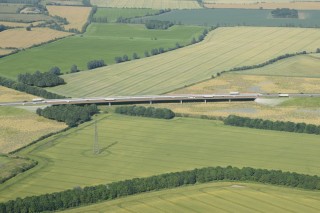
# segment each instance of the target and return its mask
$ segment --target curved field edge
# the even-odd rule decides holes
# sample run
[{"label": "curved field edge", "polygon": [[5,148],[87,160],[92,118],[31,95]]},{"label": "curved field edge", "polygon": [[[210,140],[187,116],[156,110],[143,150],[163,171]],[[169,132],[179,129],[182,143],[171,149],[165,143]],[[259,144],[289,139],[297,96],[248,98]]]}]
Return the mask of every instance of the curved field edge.
[{"label": "curved field edge", "polygon": [[296,211],[303,212],[316,212],[320,211],[319,196],[319,192],[314,192],[283,187],[277,187],[269,185],[241,182],[214,182],[196,185],[145,193],[126,197],[114,200],[63,211],[64,212],[101,212],[105,211],[120,212],[128,212],[132,211],[143,212],[192,212],[199,210],[209,212],[231,212],[237,209],[237,212],[249,212],[253,211],[266,212],[292,212]]},{"label": "curved field edge", "polygon": [[320,46],[320,31],[316,29],[291,28],[237,27],[230,28],[226,27],[217,29],[208,34],[203,42],[156,56],[130,62],[110,66],[88,71],[63,76],[67,83],[66,85],[48,89],[51,91],[60,94],[73,97],[127,95],[161,94],[208,79],[222,71],[237,67],[255,65],[284,54],[305,51],[311,52],[315,51],[315,47]]},{"label": "curved field edge", "polygon": [[0,186],[0,200],[3,201],[15,198],[61,191],[79,186],[83,187],[106,183],[138,177],[146,177],[159,174],[197,168],[207,166],[220,166],[233,165],[239,167],[248,166],[256,168],[277,169],[315,175],[319,175],[318,165],[319,161],[317,150],[320,145],[318,141],[318,136],[241,128],[225,126],[220,122],[200,119],[177,118],[169,121],[157,119],[131,117],[111,114],[107,115],[98,115],[99,144],[102,151],[100,155],[94,155],[92,150],[94,138],[94,122],[90,122],[73,129],[44,140],[19,152],[18,154],[38,161],[39,165]]}]

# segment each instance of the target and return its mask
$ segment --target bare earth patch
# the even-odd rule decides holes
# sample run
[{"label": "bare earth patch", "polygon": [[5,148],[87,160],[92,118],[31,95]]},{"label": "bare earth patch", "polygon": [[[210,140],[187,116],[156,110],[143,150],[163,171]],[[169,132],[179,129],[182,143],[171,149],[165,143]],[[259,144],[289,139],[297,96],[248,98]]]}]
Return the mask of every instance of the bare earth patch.
[{"label": "bare earth patch", "polygon": [[27,48],[33,46],[31,45],[40,44],[52,40],[64,37],[71,35],[71,33],[54,30],[47,28],[34,28],[33,27],[31,31],[28,31],[24,28],[15,28],[17,29],[12,29],[6,30],[0,33],[0,48],[6,48],[10,47],[17,48]]},{"label": "bare earth patch", "polygon": [[89,15],[92,8],[90,7],[67,6],[66,6],[47,6],[50,15],[63,17],[67,19],[69,23],[69,24],[64,26],[65,30],[73,29],[71,28],[81,31],[83,26],[87,21]]}]

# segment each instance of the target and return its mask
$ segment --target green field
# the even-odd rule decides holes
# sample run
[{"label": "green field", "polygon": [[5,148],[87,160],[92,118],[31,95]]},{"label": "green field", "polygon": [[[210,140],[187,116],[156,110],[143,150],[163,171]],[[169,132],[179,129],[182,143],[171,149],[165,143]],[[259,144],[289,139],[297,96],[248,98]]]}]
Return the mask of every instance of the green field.
[{"label": "green field", "polygon": [[0,201],[11,199],[19,196],[23,197],[31,195],[42,194],[49,192],[60,191],[79,186],[93,185],[138,177],[145,177],[157,174],[180,171],[209,166],[224,166],[231,165],[239,167],[248,166],[256,168],[279,169],[301,173],[320,175],[319,167],[320,159],[318,151],[320,147],[319,136],[315,135],[299,134],[224,126],[221,122],[208,120],[179,118],[172,120],[166,120],[132,117],[110,114],[112,115],[100,115],[98,123],[99,144],[101,148],[101,155],[93,155],[94,127],[92,121],[69,131],[45,140],[19,153],[39,161],[39,165],[32,169],[0,186]]},{"label": "green field", "polygon": [[200,8],[200,7],[199,3],[195,0],[136,0],[132,1],[124,0],[107,0],[109,1],[101,0],[91,0],[91,4],[100,7],[122,8],[143,8],[164,9],[187,9]]},{"label": "green field", "polygon": [[254,212],[304,212],[315,213],[320,211],[319,196],[319,192],[315,192],[299,190],[282,187],[277,187],[266,185],[248,183],[226,182],[210,183],[193,186],[189,186],[173,189],[147,193],[118,199],[112,201],[108,201],[97,204],[65,211],[63,212],[141,212],[179,212],[183,213],[188,212],[241,212],[245,213]]},{"label": "green field", "polygon": [[216,25],[223,26],[270,26],[274,27],[279,26],[284,27],[288,26],[301,27],[320,27],[319,21],[320,19],[320,11],[315,10],[301,11],[305,17],[304,19],[290,19],[286,18],[282,19],[278,19],[270,18],[271,10],[249,9],[193,9],[189,10],[175,10],[168,13],[162,14],[157,16],[147,17],[143,18],[146,20],[150,19],[155,20],[162,20],[191,25],[218,26]]},{"label": "green field", "polygon": [[29,160],[24,159],[20,158],[6,157],[8,156],[2,155],[0,153],[0,180],[5,180],[5,179],[10,177],[12,174],[16,174],[20,169],[28,167],[32,162]]},{"label": "green field", "polygon": [[0,3],[0,14],[8,14],[12,13],[13,14],[18,13],[16,12],[25,5],[22,4],[12,4]]},{"label": "green field", "polygon": [[88,71],[62,76],[68,84],[49,89],[52,91],[66,96],[77,97],[93,97],[113,95],[123,95],[162,94],[209,78],[224,70],[228,70],[235,67],[259,64],[276,57],[288,53],[293,53],[299,51],[315,51],[316,47],[320,46],[320,33],[319,29],[289,28],[227,27],[213,30],[206,38],[203,42],[156,56],[130,62],[105,67],[92,71]]},{"label": "green field", "polygon": [[300,108],[319,108],[320,106],[320,98],[292,98],[282,103],[280,106],[293,107],[298,106]]},{"label": "green field", "polygon": [[245,71],[233,72],[235,74],[243,74],[248,75],[246,74],[257,75],[265,75],[282,76],[286,76],[309,77],[315,77],[319,78],[320,76],[320,54],[314,54],[312,55],[302,55],[289,58],[282,60],[279,61],[273,64],[260,68],[248,70]]},{"label": "green field", "polygon": [[141,9],[121,8],[98,8],[97,12],[94,14],[94,18],[96,19],[103,18],[107,18],[107,22],[116,22],[118,17],[126,18],[143,17],[141,16],[151,15],[156,13],[160,11],[156,10],[150,9]]},{"label": "green field", "polygon": [[144,53],[147,49],[150,53],[150,49],[163,47],[164,48],[175,47],[176,43],[185,44],[189,43],[193,37],[198,37],[202,32],[204,28],[196,26],[174,26],[167,30],[148,30],[142,25],[114,24],[100,24],[96,23],[90,25],[84,35],[79,35],[60,40],[49,44],[34,48],[0,59],[0,75],[10,78],[15,79],[19,73],[31,72],[35,72],[36,70],[45,71],[49,70],[52,66],[57,66],[61,68],[63,72],[69,72],[72,65],[77,64],[79,69],[84,70],[88,61],[98,59],[104,59],[107,64],[115,63],[113,58],[127,54],[130,59],[135,51],[140,57],[144,57]]},{"label": "green field", "polygon": [[41,21],[51,20],[52,18],[49,16],[48,16],[41,14],[6,14],[2,13],[1,15],[0,13],[0,21],[18,22],[28,23],[32,22]]}]

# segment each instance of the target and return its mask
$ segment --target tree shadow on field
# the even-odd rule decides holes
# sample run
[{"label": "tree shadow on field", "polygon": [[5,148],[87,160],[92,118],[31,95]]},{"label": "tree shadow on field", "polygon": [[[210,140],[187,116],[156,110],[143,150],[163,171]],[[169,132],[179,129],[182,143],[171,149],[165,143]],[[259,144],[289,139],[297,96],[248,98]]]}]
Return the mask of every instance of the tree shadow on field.
[{"label": "tree shadow on field", "polygon": [[117,142],[119,141],[116,141],[111,144],[107,146],[100,149],[100,153],[102,153],[106,151],[110,152],[107,150],[109,149],[119,143]]}]

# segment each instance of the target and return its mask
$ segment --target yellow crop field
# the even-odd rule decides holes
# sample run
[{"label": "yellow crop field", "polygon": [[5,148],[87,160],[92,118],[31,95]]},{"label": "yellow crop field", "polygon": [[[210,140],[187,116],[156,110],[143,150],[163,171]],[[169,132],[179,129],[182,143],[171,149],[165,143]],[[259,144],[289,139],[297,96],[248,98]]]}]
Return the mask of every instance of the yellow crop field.
[{"label": "yellow crop field", "polygon": [[2,25],[12,27],[26,27],[30,25],[29,23],[12,22],[10,22],[0,21],[0,25]]},{"label": "yellow crop field", "polygon": [[[66,127],[65,123],[61,123],[41,117],[35,114],[24,109],[17,108],[11,107],[6,107],[0,106],[0,153],[7,153],[24,146],[39,138],[41,136],[49,133],[58,131]],[[1,102],[21,101],[26,100],[30,100],[37,97],[24,93],[20,92],[4,87],[0,87],[0,98]]]},{"label": "yellow crop field", "polygon": [[0,107],[0,153],[7,153],[15,150],[28,144],[42,136],[49,133],[59,131],[67,126],[63,123],[59,123],[55,121],[46,119],[26,110],[10,107]]},{"label": "yellow crop field", "polygon": [[[203,5],[207,8],[226,8],[247,9],[259,9],[261,8],[266,9],[287,8],[299,10],[320,10],[320,2],[269,2],[261,2],[253,3],[249,1],[247,2],[238,3],[234,1],[232,2],[234,3],[222,3],[222,1],[205,1],[207,2]],[[213,2],[218,2],[216,3]]]},{"label": "yellow crop field", "polygon": [[1,49],[0,47],[0,56],[9,54],[10,53],[14,50],[12,49]]},{"label": "yellow crop field", "polygon": [[64,95],[73,97],[123,95],[163,94],[210,78],[219,72],[236,67],[259,64],[276,57],[288,53],[294,53],[298,51],[315,51],[315,48],[320,47],[320,29],[261,27],[223,27],[210,32],[203,42],[159,55],[124,63],[109,66],[93,70],[76,73],[63,76],[68,84],[48,89],[51,91]]},{"label": "yellow crop field", "polygon": [[188,87],[172,92],[172,94],[199,94],[222,93],[228,93],[231,91],[237,91],[245,93],[295,93],[320,93],[320,78],[291,77],[277,76],[268,76],[246,75],[226,74],[217,78],[210,80]]},{"label": "yellow crop field", "polygon": [[59,38],[65,37],[71,35],[71,33],[53,30],[48,28],[34,28],[33,27],[31,31],[28,31],[24,28],[18,28],[14,29],[11,29],[1,32],[0,37],[0,48],[5,48],[9,47],[18,48],[26,48],[30,47],[35,44],[38,44]]},{"label": "yellow crop field", "polygon": [[55,16],[55,15],[66,18],[68,20],[69,24],[64,26],[65,30],[73,29],[71,28],[81,31],[83,26],[87,21],[89,15],[92,8],[90,7],[67,6],[47,6],[47,8],[49,12],[49,14]]},{"label": "yellow crop field", "polygon": [[92,0],[90,1],[92,5],[96,5],[99,7],[103,7],[124,8],[144,8],[163,9],[194,9],[201,8],[196,0],[137,0],[133,1],[123,0]]},{"label": "yellow crop field", "polygon": [[7,102],[24,101],[30,101],[34,98],[38,98],[37,97],[26,93],[20,92],[15,90],[0,86],[0,102]]}]

